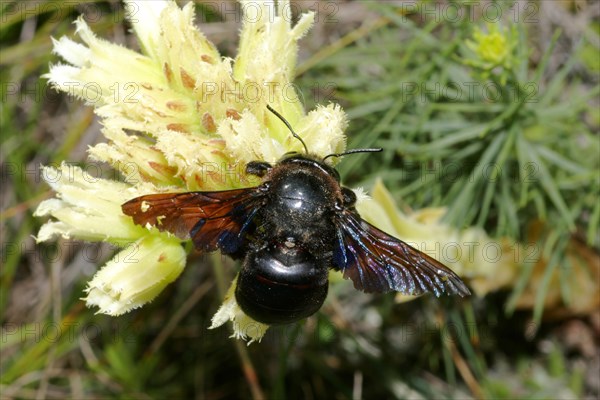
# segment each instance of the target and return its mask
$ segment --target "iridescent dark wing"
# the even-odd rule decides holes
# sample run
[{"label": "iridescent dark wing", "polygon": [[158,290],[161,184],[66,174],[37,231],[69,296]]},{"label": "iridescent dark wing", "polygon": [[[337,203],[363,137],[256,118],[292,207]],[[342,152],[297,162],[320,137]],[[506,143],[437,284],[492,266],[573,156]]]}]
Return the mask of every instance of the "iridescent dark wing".
[{"label": "iridescent dark wing", "polygon": [[404,294],[417,295],[432,291],[438,298],[442,293],[455,294],[462,296],[469,295],[470,291],[456,274],[441,263],[424,253],[395,238],[376,228],[362,219],[354,212],[347,210],[338,215],[336,223],[337,227],[337,241],[334,251],[334,268],[342,271],[344,278],[352,280],[356,289],[368,292],[382,292],[397,291]]},{"label": "iridescent dark wing", "polygon": [[151,194],[132,199],[121,206],[124,214],[131,216],[136,224],[144,226],[148,224],[156,227],[160,230],[170,232],[183,239],[191,238],[196,248],[201,251],[212,251],[219,249],[226,254],[232,254],[239,250],[245,236],[252,224],[253,218],[262,205],[263,192],[256,188],[249,188],[215,192],[198,192]]}]

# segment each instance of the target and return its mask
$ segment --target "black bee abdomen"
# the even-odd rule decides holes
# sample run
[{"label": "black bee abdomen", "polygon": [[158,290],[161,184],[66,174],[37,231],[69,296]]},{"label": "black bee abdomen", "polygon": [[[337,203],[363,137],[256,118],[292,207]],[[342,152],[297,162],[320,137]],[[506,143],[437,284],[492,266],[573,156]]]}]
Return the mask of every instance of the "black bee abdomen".
[{"label": "black bee abdomen", "polygon": [[314,314],[322,305],[326,297],[328,289],[328,268],[310,254],[302,249],[291,247],[292,243],[287,242],[287,246],[283,244],[275,245],[275,248],[268,248],[248,254],[239,275],[236,290],[236,301],[245,313],[257,321],[268,324],[285,324],[297,321]]}]

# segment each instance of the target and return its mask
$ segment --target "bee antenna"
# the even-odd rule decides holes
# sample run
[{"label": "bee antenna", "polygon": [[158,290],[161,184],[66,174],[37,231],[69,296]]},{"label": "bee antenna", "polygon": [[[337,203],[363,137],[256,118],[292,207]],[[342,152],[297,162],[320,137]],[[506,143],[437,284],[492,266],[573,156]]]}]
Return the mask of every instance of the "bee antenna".
[{"label": "bee antenna", "polygon": [[323,161],[330,157],[341,157],[349,154],[362,153],[376,152],[380,152],[384,149],[380,148],[366,148],[364,149],[353,149],[346,151],[342,153],[336,153],[330,154],[324,157],[322,160]]},{"label": "bee antenna", "polygon": [[298,139],[302,144],[304,148],[306,154],[309,154],[308,149],[305,143],[301,137],[297,134],[294,131],[289,123],[281,114],[276,111],[269,105],[267,105],[268,110],[277,116],[287,127],[290,131],[294,138]]}]

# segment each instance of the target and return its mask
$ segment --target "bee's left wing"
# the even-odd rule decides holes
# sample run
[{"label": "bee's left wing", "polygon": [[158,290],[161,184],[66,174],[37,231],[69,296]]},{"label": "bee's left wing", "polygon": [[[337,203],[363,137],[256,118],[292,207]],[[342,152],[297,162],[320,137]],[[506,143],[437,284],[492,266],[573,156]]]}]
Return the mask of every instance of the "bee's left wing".
[{"label": "bee's left wing", "polygon": [[470,291],[458,276],[452,271],[441,263],[424,253],[410,246],[406,243],[387,234],[363,220],[353,211],[347,210],[338,215],[336,223],[337,227],[337,237],[334,252],[334,268],[342,271],[344,278],[352,280],[356,289],[368,292],[382,292],[397,291],[404,294],[417,295],[432,291],[438,298],[442,293],[455,294],[462,296],[469,295]]},{"label": "bee's left wing", "polygon": [[164,193],[147,195],[135,198],[123,204],[122,209],[125,214],[131,216],[136,224],[144,226],[148,224],[156,227],[160,230],[170,232],[183,239],[191,238],[196,248],[201,251],[212,251],[219,249],[226,254],[232,254],[239,250],[245,236],[252,224],[253,218],[258,210],[262,207],[263,192],[257,188],[249,188],[214,192]]}]

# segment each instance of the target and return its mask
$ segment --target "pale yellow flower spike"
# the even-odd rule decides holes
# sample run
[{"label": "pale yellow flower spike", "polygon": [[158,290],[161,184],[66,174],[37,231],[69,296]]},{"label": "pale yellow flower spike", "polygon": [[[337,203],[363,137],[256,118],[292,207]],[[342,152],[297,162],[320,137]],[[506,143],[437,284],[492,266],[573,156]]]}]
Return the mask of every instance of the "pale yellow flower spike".
[{"label": "pale yellow flower spike", "polygon": [[[83,44],[64,37],[54,41],[54,51],[67,62],[52,66],[45,77],[54,88],[78,97],[94,107],[102,122],[102,131],[109,142],[95,145],[89,152],[93,160],[108,163],[121,173],[126,183],[94,178],[80,169],[63,164],[59,169],[44,168],[44,177],[57,193],[56,198],[41,202],[35,215],[53,217],[39,231],[37,241],[46,241],[58,236],[94,241],[107,241],[125,248],[102,268],[88,285],[86,302],[103,313],[118,315],[140,306],[151,300],[180,274],[185,264],[185,253],[178,239],[168,234],[136,225],[121,212],[121,204],[130,199],[148,193],[196,190],[224,190],[255,185],[244,173],[245,163],[254,160],[275,162],[288,151],[303,151],[300,143],[265,106],[270,105],[284,116],[304,139],[310,152],[319,156],[344,151],[346,115],[338,105],[322,106],[306,114],[293,82],[299,39],[308,31],[314,20],[313,12],[301,15],[297,24],[292,28],[289,1],[240,2],[244,12],[238,56],[234,60],[222,57],[217,50],[195,26],[193,2],[180,9],[174,1],[126,1],[126,14],[138,38],[142,53],[97,38],[82,17],[76,20],[76,32]],[[234,337],[259,341],[268,327],[251,320],[240,311],[231,292],[212,324],[234,321]]]}]

